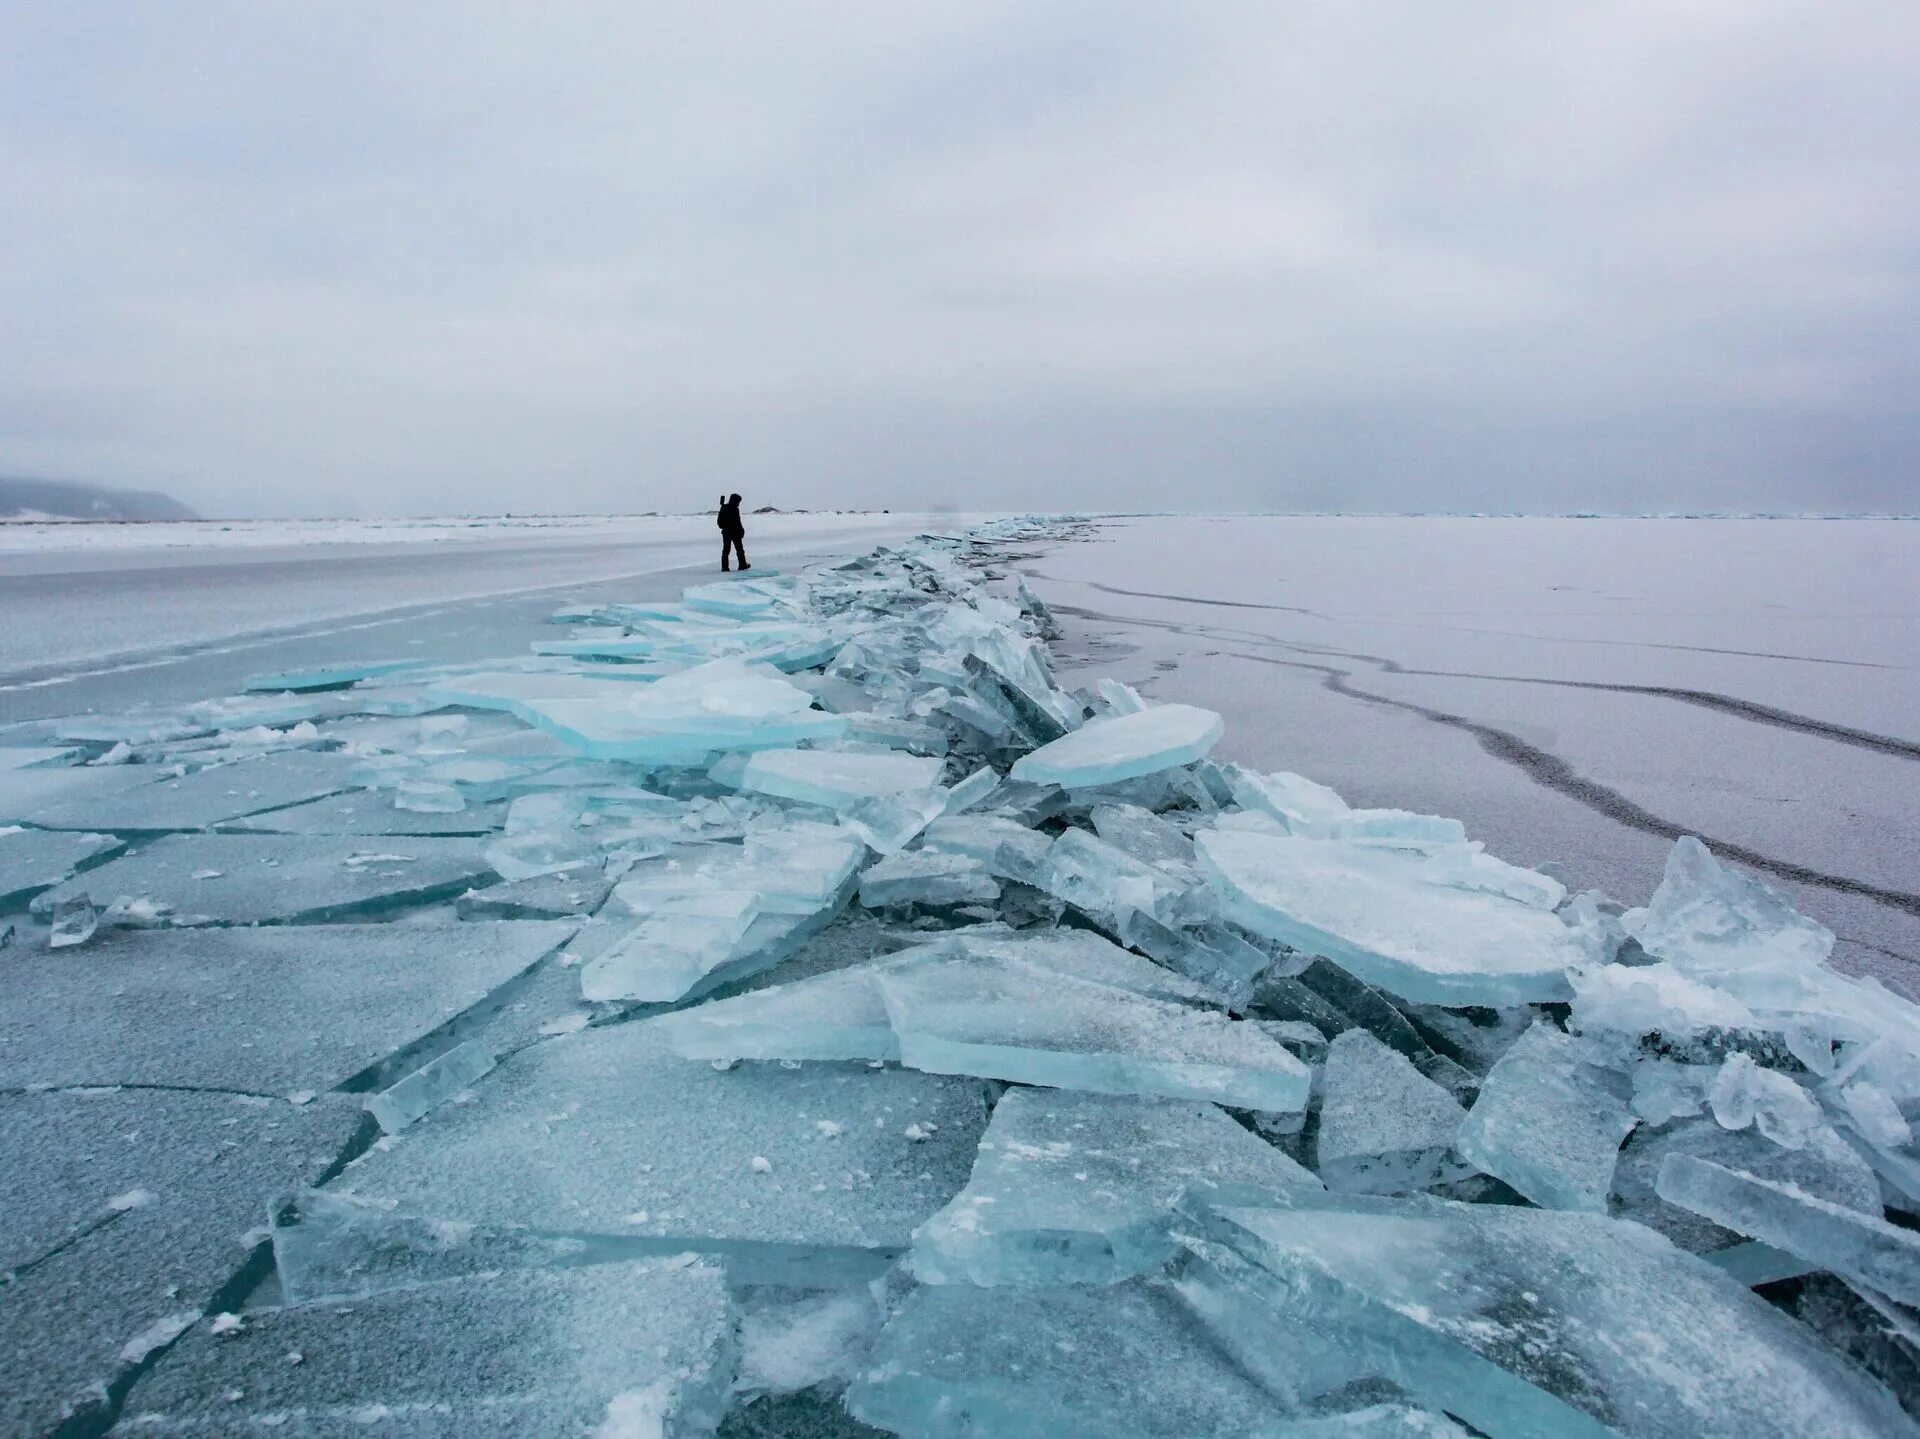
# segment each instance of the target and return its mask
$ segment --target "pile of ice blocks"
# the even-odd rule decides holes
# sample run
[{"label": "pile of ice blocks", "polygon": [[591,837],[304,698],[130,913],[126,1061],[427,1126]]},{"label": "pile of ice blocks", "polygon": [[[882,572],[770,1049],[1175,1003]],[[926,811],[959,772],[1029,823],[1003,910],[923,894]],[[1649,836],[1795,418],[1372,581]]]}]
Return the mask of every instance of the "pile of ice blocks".
[{"label": "pile of ice blocks", "polygon": [[1920,1432],[1920,1008],[1828,966],[1832,935],[1686,839],[1647,905],[1632,909],[1489,855],[1453,819],[1353,806],[1311,779],[1215,762],[1219,716],[1115,685],[1063,686],[1045,647],[1056,625],[1010,562],[1064,523],[1028,519],[917,542],[797,576],[747,572],[662,603],[568,607],[535,654],[476,666],[387,659],[263,677],[245,694],[178,709],[19,727],[0,737],[0,1194],[0,1432],[225,1434],[1136,1436],[1842,1436]]}]

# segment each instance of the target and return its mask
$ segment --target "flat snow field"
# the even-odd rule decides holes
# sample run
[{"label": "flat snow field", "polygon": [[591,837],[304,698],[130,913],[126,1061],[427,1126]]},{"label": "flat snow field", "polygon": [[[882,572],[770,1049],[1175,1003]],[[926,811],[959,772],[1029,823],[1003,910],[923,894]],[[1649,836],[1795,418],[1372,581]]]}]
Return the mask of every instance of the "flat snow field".
[{"label": "flat snow field", "polygon": [[1836,962],[1920,994],[1920,522],[1885,521],[1180,516],[1108,520],[1089,542],[1055,547],[1022,563],[1068,632],[1056,649],[1067,672],[1112,673],[1156,698],[1213,707],[1227,719],[1219,758],[1300,772],[1333,786],[1351,801],[1460,817],[1491,851],[1519,863],[1564,862],[1577,886],[1600,886],[1627,903],[1646,902],[1676,833],[1696,833],[1726,857],[1757,870],[1840,936]]},{"label": "flat snow field", "polygon": [[[229,691],[251,674],[337,658],[429,654],[457,660],[524,652],[533,638],[551,637],[543,619],[561,599],[667,599],[718,564],[718,534],[711,515],[542,519],[0,525],[0,722],[155,702],[183,702]],[[953,531],[971,520],[950,515],[864,513],[747,516],[747,555],[762,569],[852,555],[930,529]]]}]

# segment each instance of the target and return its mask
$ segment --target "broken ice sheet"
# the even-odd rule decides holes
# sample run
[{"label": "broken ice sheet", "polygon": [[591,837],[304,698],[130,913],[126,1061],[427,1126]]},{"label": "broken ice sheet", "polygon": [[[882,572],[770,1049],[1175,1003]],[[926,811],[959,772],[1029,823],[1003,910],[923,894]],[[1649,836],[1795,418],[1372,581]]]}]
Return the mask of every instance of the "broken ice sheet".
[{"label": "broken ice sheet", "polygon": [[1002,1439],[1195,1439],[1199,1436],[1252,1435],[1287,1411],[1220,1351],[1170,1292],[1149,1280],[1100,1287],[985,1289],[962,1285],[931,1286],[914,1291],[882,1332],[869,1365],[849,1390],[846,1405],[856,1418],[912,1439],[959,1439],[980,1434]]},{"label": "broken ice sheet", "polygon": [[70,877],[75,871],[97,863],[125,846],[112,835],[0,828],[0,912],[17,907],[40,892]]},{"label": "broken ice sheet", "polygon": [[1614,1178],[1615,1212],[1658,1231],[1686,1250],[1705,1255],[1740,1244],[1744,1237],[1688,1209],[1666,1202],[1656,1194],[1657,1177],[1668,1154],[1684,1154],[1793,1188],[1802,1193],[1845,1206],[1878,1219],[1881,1213],[1880,1190],[1872,1169],[1850,1145],[1824,1125],[1799,1149],[1785,1149],[1764,1138],[1757,1129],[1727,1130],[1708,1115],[1678,1119],[1660,1129],[1638,1129],[1622,1150]]},{"label": "broken ice sheet", "polygon": [[1338,1034],[1328,1049],[1323,1075],[1316,1169],[1328,1187],[1340,1192],[1389,1194],[1423,1189],[1473,1172],[1452,1150],[1465,1113],[1453,1096],[1414,1067],[1413,1063],[1361,1028]]},{"label": "broken ice sheet", "polygon": [[34,913],[46,913],[71,895],[85,890],[103,898],[125,896],[165,906],[174,919],[227,924],[315,923],[337,921],[452,897],[495,877],[473,839],[370,836],[377,848],[343,851],[339,839],[319,836],[213,835],[185,834],[164,837],[45,892],[33,902]]},{"label": "broken ice sheet", "polygon": [[121,1083],[225,1089],[265,1094],[329,1090],[360,1075],[376,1079],[383,1061],[485,1001],[556,949],[574,929],[570,924],[499,923],[455,926],[336,925],[249,929],[205,928],[116,933],[96,941],[82,965],[24,965],[7,980],[8,1003],[0,1008],[0,1087]]},{"label": "broken ice sheet", "polygon": [[1663,1159],[1654,1187],[1662,1199],[1693,1211],[1726,1228],[1792,1254],[1909,1305],[1920,1304],[1920,1236],[1870,1213],[1808,1193],[1791,1182],[1782,1183],[1686,1153],[1672,1152]]},{"label": "broken ice sheet", "polygon": [[1422,872],[1422,858],[1364,846],[1231,829],[1213,829],[1196,836],[1199,859],[1230,920],[1304,952],[1326,957],[1368,983],[1417,1003],[1498,1007],[1566,999],[1571,993],[1565,970],[1596,957],[1579,935],[1554,914],[1498,896],[1431,883]]},{"label": "broken ice sheet", "polygon": [[918,965],[965,965],[980,959],[1015,957],[1052,972],[1176,1002],[1204,999],[1204,990],[1085,931],[983,933],[965,930],[871,962],[691,1008],[655,1021],[677,1053],[698,1059],[899,1060],[900,1052],[877,981],[881,974]]},{"label": "broken ice sheet", "polygon": [[911,1270],[922,1282],[997,1285],[1109,1284],[1158,1269],[1176,1250],[1168,1229],[1175,1204],[1185,1195],[1241,1184],[1268,1190],[1320,1185],[1313,1175],[1212,1105],[1172,1100],[1015,1088],[1004,1094],[984,1135],[968,1186],[915,1233]]},{"label": "broken ice sheet", "polygon": [[1000,886],[981,861],[960,854],[916,851],[891,855],[868,867],[861,875],[859,891],[861,903],[870,908],[904,905],[943,907],[971,904],[990,904],[1000,898]]},{"label": "broken ice sheet", "polygon": [[939,779],[944,763],[938,759],[890,751],[874,753],[825,750],[771,749],[755,752],[747,761],[740,788],[789,800],[843,810],[864,799],[926,789]]},{"label": "broken ice sheet", "polygon": [[878,980],[905,1064],[939,1073],[968,1074],[1060,1088],[1202,1100],[1258,1110],[1290,1111],[1305,1108],[1309,1078],[1308,1068],[1251,1024],[1236,1024],[1221,1015],[1070,978],[1017,959],[996,956],[961,965],[930,965],[880,973]]},{"label": "broken ice sheet", "polygon": [[292,750],[213,765],[180,777],[158,772],[148,783],[107,795],[78,799],[48,808],[31,818],[43,828],[143,832],[197,830],[240,817],[314,799],[357,787],[348,774],[356,761],[345,755]]},{"label": "broken ice sheet", "polygon": [[1185,764],[1204,757],[1224,732],[1219,714],[1185,704],[1166,704],[1133,713],[1096,719],[1017,760],[1010,773],[1013,779],[1077,788],[1105,785]]},{"label": "broken ice sheet", "polygon": [[[1278,1350],[1308,1334],[1353,1364],[1493,1436],[1622,1436],[1626,1439],[1746,1439],[1755,1434],[1807,1436],[1909,1435],[1918,1432],[1890,1395],[1806,1330],[1709,1264],[1687,1255],[1647,1229],[1600,1215],[1414,1198],[1392,1200],[1294,1190],[1274,1208],[1224,1207],[1203,1213],[1195,1261],[1182,1279],[1222,1341],[1237,1353]],[[1246,1261],[1230,1282],[1207,1258],[1208,1242]]]},{"label": "broken ice sheet", "polygon": [[1594,1064],[1580,1041],[1542,1020],[1527,1031],[1488,1074],[1456,1141],[1460,1156],[1542,1206],[1605,1212],[1620,1145],[1636,1122],[1627,1104],[1625,1078]]},{"label": "broken ice sheet", "polygon": [[267,1196],[315,1181],[344,1153],[365,1120],[355,1104],[335,1098],[297,1107],[284,1102],[221,1094],[103,1089],[0,1095],[0,1273],[9,1274],[0,1308],[0,1434],[58,1433],[63,1413],[84,1412],[76,1432],[102,1432],[101,1387],[122,1373],[131,1356],[164,1345],[226,1288],[249,1254],[238,1239],[259,1225]]},{"label": "broken ice sheet", "polygon": [[506,1060],[486,1081],[483,1103],[440,1108],[385,1151],[372,1153],[346,1171],[340,1189],[417,1214],[490,1225],[520,1225],[543,1233],[614,1235],[653,1242],[665,1253],[690,1248],[784,1276],[806,1270],[827,1283],[872,1276],[906,1246],[913,1229],[962,1186],[986,1119],[979,1086],[973,1082],[861,1065],[739,1066],[724,1071],[671,1054],[656,1023],[640,1022],[584,1031],[541,1043]]},{"label": "broken ice sheet", "polygon": [[502,803],[473,804],[451,813],[429,813],[398,809],[386,795],[372,791],[353,791],[218,824],[220,831],[234,833],[332,835],[481,836],[502,829],[508,808]]},{"label": "broken ice sheet", "polygon": [[249,1312],[239,1331],[222,1336],[201,1325],[133,1389],[126,1408],[137,1428],[201,1437],[275,1431],[292,1415],[300,1435],[352,1435],[383,1430],[458,1439],[521,1439],[530,1434],[710,1436],[725,1412],[736,1360],[734,1322],[724,1277],[713,1265],[658,1259],[561,1270],[525,1270],[451,1280],[367,1296]]}]

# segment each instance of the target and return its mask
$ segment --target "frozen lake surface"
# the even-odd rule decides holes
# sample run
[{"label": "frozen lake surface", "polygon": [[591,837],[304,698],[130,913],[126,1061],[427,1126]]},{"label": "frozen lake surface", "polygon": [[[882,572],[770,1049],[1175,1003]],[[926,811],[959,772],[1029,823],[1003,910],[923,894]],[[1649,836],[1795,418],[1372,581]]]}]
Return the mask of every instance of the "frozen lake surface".
[{"label": "frozen lake surface", "polygon": [[1276,1439],[1280,1435],[1920,1436],[1920,1005],[1913,1002],[1911,527],[1547,521],[1013,518],[978,522],[795,516],[754,528],[752,574],[715,574],[707,522],[264,544],[48,548],[7,558],[0,737],[0,1436],[116,1433],[902,1439]]},{"label": "frozen lake surface", "polygon": [[1457,816],[1495,852],[1522,862],[1562,861],[1577,879],[1636,903],[1653,888],[1674,834],[1694,833],[1784,885],[1799,907],[1838,931],[1840,963],[1920,991],[1920,522],[1905,521],[1171,516],[1106,521],[1092,540],[1046,551],[1022,565],[1071,631],[1061,650],[1069,669],[1115,674],[1159,699],[1205,705],[1226,716],[1225,757],[1312,776],[1357,802]]}]

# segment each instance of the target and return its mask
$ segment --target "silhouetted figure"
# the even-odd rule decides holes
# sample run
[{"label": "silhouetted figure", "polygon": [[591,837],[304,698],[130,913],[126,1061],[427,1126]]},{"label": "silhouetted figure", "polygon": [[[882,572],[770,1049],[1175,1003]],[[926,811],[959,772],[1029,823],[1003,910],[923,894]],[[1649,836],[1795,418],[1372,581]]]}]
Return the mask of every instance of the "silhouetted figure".
[{"label": "silhouetted figure", "polygon": [[722,572],[730,571],[730,557],[737,555],[740,570],[744,571],[751,568],[743,550],[744,528],[740,513],[741,496],[737,493],[722,498],[717,515],[717,523],[722,536]]}]

